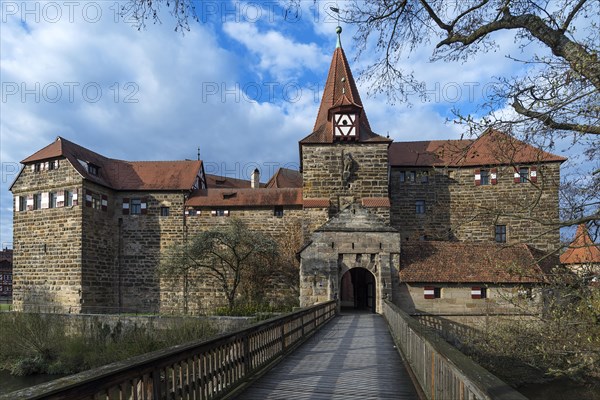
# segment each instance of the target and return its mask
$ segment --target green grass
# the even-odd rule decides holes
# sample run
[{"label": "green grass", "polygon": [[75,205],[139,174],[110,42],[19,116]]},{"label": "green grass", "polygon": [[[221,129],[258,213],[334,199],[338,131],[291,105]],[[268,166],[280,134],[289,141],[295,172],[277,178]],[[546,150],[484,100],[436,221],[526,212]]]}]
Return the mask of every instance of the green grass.
[{"label": "green grass", "polygon": [[0,304],[0,311],[10,311],[12,308],[12,304]]}]

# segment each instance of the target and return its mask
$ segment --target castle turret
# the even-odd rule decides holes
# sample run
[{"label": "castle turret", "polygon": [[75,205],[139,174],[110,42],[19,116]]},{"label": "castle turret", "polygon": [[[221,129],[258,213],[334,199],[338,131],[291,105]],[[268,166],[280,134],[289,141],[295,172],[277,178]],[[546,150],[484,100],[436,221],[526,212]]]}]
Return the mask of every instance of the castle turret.
[{"label": "castle turret", "polygon": [[300,141],[300,159],[303,176],[303,199],[329,200],[331,215],[354,203],[369,207],[384,208],[389,207],[388,192],[388,148],[391,140],[373,132],[370,125],[340,40],[341,27],[337,27],[338,44],[334,52],[318,113],[312,133]]}]

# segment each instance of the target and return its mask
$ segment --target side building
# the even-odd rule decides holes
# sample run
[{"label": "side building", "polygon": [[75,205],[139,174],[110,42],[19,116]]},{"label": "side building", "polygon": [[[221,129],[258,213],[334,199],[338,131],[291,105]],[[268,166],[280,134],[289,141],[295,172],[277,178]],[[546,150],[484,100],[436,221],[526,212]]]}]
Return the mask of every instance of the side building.
[{"label": "side building", "polygon": [[64,312],[107,312],[123,310],[159,311],[159,294],[156,267],[161,249],[170,238],[182,234],[184,204],[191,191],[205,186],[201,161],[145,162],[129,162],[107,158],[58,136],[55,141],[22,161],[23,168],[11,187],[14,197],[13,231],[14,239],[14,307],[18,310],[37,309]]},{"label": "side building", "polygon": [[6,248],[0,251],[0,303],[12,303],[13,281],[13,250]]}]

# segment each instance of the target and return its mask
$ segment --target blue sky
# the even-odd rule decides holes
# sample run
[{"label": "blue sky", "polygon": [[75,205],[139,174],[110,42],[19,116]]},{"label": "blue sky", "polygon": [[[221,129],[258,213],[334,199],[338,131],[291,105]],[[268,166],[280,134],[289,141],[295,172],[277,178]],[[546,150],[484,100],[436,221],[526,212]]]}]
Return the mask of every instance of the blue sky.
[{"label": "blue sky", "polygon": [[[285,2],[204,1],[198,9],[200,23],[192,22],[190,33],[174,32],[175,22],[165,9],[161,14],[162,24],[149,23],[140,32],[117,14],[119,1],[27,2],[2,0],[0,28],[0,79],[2,86],[0,117],[0,160],[2,164],[0,195],[0,241],[3,247],[12,242],[12,196],[8,190],[20,167],[19,161],[50,143],[59,135],[108,157],[130,160],[156,160],[195,159],[198,146],[208,172],[244,178],[258,165],[265,181],[279,166],[298,168],[298,141],[311,132],[336,40],[335,29],[337,21],[326,13],[335,2],[302,1],[302,9],[286,13]],[[409,98],[411,104],[387,104],[385,97],[367,97],[368,83],[360,83],[359,88],[373,129],[398,141],[459,138],[461,129],[445,120],[451,117],[451,109],[457,106],[468,112],[474,110],[494,76],[509,76],[521,73],[505,56],[518,51],[511,33],[497,36],[502,51],[481,55],[467,63],[429,63],[434,44],[419,48],[404,66],[415,71],[415,77],[425,82],[431,98],[425,102],[416,95]],[[370,48],[356,61],[352,40],[353,28],[343,25],[342,43],[355,74],[375,56]]]}]

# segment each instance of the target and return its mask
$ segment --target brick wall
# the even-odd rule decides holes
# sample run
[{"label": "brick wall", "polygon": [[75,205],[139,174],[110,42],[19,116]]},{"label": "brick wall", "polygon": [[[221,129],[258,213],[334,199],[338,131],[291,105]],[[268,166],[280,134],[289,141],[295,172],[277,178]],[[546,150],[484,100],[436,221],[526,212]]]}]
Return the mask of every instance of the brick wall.
[{"label": "brick wall", "polygon": [[[497,184],[476,186],[474,178],[475,168],[434,169],[392,168],[390,181],[391,201],[391,224],[401,231],[403,240],[416,240],[424,236],[430,240],[495,241],[495,225],[506,225],[507,243],[526,243],[542,250],[553,250],[559,247],[559,229],[550,230],[542,223],[550,221],[558,221],[558,189],[560,178],[560,163],[549,163],[537,166],[537,183],[514,183],[514,170],[512,166],[498,168]],[[418,174],[415,182],[400,182],[400,173],[414,171]],[[425,214],[416,214],[416,200],[425,200]],[[421,183],[421,176],[428,173],[428,183]]]}]

